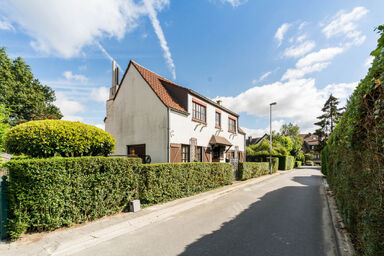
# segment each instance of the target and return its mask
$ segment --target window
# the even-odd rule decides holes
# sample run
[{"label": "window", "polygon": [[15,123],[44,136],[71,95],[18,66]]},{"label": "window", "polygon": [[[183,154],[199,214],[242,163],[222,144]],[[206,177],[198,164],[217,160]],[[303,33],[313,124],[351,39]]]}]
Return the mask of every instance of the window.
[{"label": "window", "polygon": [[189,149],[190,151],[189,145],[182,145],[181,156],[181,161],[184,162],[189,162]]},{"label": "window", "polygon": [[196,149],[196,160],[200,162],[204,162],[203,161],[202,157],[203,155],[202,147],[199,147],[199,145]]},{"label": "window", "polygon": [[195,102],[191,102],[193,103],[192,107],[192,118],[199,121],[206,122],[206,107],[202,105]]},{"label": "window", "polygon": [[228,130],[232,132],[236,132],[236,121],[233,119],[229,118],[229,121]]},{"label": "window", "polygon": [[216,127],[220,128],[221,126],[221,113],[217,112],[215,114],[215,127]]}]

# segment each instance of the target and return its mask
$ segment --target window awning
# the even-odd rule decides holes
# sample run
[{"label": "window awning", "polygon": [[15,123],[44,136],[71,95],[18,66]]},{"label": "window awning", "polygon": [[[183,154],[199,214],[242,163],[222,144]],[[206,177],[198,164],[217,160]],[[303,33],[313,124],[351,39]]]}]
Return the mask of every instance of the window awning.
[{"label": "window awning", "polygon": [[215,145],[215,144],[228,146],[232,146],[232,145],[226,138],[219,136],[212,135],[211,139],[210,139],[209,143]]}]

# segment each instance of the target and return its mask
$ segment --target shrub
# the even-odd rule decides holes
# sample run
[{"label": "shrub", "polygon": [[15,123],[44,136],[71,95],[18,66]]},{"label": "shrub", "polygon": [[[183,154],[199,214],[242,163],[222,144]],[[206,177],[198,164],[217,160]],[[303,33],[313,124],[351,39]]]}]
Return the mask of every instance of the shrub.
[{"label": "shrub", "polygon": [[152,204],[169,201],[170,200],[184,197],[232,183],[233,177],[233,166],[227,163],[165,163],[161,164],[155,164],[141,165],[139,169],[140,180],[139,183],[140,199],[143,204]]},{"label": "shrub", "polygon": [[75,156],[88,156],[107,155],[114,151],[115,139],[108,133],[94,126],[84,124],[79,122],[75,122],[59,120],[43,120],[41,121],[32,121],[21,124],[7,131],[4,140],[6,151],[13,154],[23,154],[35,157],[51,157],[56,155],[60,155],[64,157]]},{"label": "shrub", "polygon": [[327,146],[325,146],[320,153],[321,159],[321,172],[325,175],[327,175],[327,171],[329,167],[328,164],[329,159],[328,161],[328,159],[329,151]]},{"label": "shrub", "polygon": [[302,162],[300,161],[296,161],[295,163],[295,167],[299,168],[300,167],[302,166]]},{"label": "shrub", "polygon": [[[246,180],[251,178],[255,178],[260,176],[265,175],[270,173],[269,164],[269,162],[243,162],[239,163],[239,179],[242,180]],[[275,172],[274,168],[272,172]]]},{"label": "shrub", "polygon": [[322,162],[325,158],[326,164],[322,163],[329,184],[334,193],[340,212],[356,246],[359,255],[384,255],[384,145],[384,24],[377,28],[381,35],[378,41],[378,48],[371,53],[374,58],[372,65],[365,78],[361,80],[349,100],[344,114],[327,142],[326,150],[322,152]]},{"label": "shrub", "polygon": [[292,156],[279,156],[279,170],[290,170],[294,168],[295,160],[296,159]]},{"label": "shrub", "polygon": [[138,180],[133,167],[141,163],[141,159],[93,157],[83,157],[79,158],[56,158],[9,161],[5,165],[9,172],[8,203],[9,207],[7,228],[12,240],[17,239],[23,232],[52,230],[64,226],[69,226],[75,223],[80,223],[107,215],[122,211],[130,200],[138,197],[137,190]]}]

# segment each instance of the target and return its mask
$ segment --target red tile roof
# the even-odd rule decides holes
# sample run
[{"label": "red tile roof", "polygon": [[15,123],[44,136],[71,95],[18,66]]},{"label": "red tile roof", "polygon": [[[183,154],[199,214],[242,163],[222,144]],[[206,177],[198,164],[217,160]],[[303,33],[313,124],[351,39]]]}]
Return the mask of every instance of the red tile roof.
[{"label": "red tile roof", "polygon": [[188,113],[188,110],[183,107],[169,94],[168,90],[164,87],[163,82],[179,88],[205,101],[206,101],[220,109],[221,109],[237,117],[240,116],[239,115],[219,104],[210,99],[205,97],[190,89],[178,85],[171,81],[167,79],[162,77],[146,68],[131,60],[121,81],[118,90],[113,98],[116,98],[122,83],[131,65],[132,65],[136,68],[143,78],[152,89],[159,98],[166,106],[185,113]]},{"label": "red tile roof", "polygon": [[178,87],[182,87],[176,84],[169,80],[164,78],[149,70],[143,67],[135,62],[131,60],[131,62],[135,68],[136,68],[143,78],[153,90],[155,93],[164,104],[169,107],[185,112],[187,112],[187,110],[182,107],[170,96],[168,92],[164,87],[161,81],[164,81]]}]

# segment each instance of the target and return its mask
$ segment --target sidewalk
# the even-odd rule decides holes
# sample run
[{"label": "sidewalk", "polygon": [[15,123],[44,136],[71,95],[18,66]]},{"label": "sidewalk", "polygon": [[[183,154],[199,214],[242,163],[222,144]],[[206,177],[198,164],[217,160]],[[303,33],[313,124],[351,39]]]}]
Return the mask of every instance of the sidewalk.
[{"label": "sidewalk", "polygon": [[231,185],[223,187],[186,198],[176,200],[166,203],[152,206],[135,213],[120,213],[112,216],[108,216],[92,222],[76,225],[70,228],[62,228],[51,232],[37,233],[23,236],[17,241],[12,243],[6,242],[0,242],[0,255],[69,255],[122,235],[136,230],[150,224],[164,221],[171,218],[175,215],[206,203],[211,202],[226,194],[243,188],[250,185],[262,182],[288,172],[278,171],[277,173],[256,178],[245,181],[236,181]]}]

